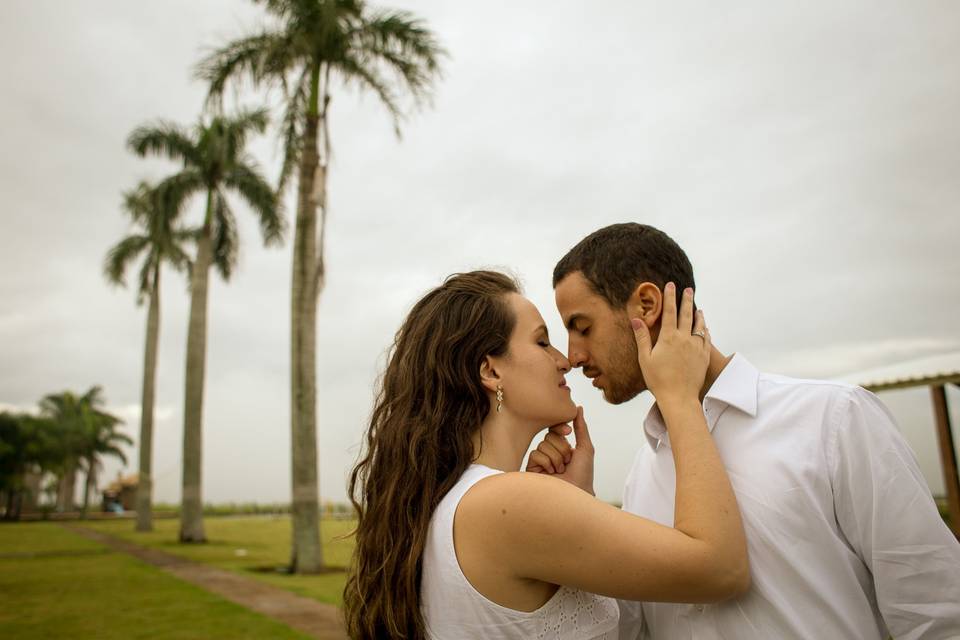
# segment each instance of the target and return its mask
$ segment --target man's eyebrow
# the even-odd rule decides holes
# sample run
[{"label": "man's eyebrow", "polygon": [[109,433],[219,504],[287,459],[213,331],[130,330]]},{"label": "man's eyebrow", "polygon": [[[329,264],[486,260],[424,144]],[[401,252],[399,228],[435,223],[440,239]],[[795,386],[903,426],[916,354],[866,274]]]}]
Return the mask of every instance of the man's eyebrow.
[{"label": "man's eyebrow", "polygon": [[579,313],[573,313],[569,318],[566,323],[566,328],[570,331],[575,330],[575,325],[577,321],[587,318],[583,314]]}]

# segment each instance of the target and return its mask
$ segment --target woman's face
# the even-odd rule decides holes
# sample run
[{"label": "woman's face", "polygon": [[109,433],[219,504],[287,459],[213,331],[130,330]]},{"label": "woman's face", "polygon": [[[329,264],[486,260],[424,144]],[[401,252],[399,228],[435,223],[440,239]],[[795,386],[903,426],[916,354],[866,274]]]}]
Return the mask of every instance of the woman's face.
[{"label": "woman's face", "polygon": [[519,418],[531,421],[542,427],[572,420],[576,414],[576,408],[564,376],[570,369],[570,363],[564,355],[551,345],[545,324],[536,306],[520,294],[510,294],[508,300],[516,318],[516,324],[510,339],[507,355],[495,359],[495,367],[501,379],[500,384],[503,388],[503,406]]}]

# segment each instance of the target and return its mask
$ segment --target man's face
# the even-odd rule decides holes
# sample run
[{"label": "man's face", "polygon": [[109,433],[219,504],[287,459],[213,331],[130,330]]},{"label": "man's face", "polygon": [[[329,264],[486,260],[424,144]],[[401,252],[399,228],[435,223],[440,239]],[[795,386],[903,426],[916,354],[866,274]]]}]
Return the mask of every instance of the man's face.
[{"label": "man's face", "polygon": [[582,367],[584,375],[593,380],[593,385],[602,390],[605,399],[612,404],[619,404],[629,400],[647,388],[638,362],[636,343],[630,322],[625,309],[612,309],[604,298],[594,292],[580,271],[571,273],[558,283],[555,289],[555,299],[558,310],[569,334],[568,357],[572,367]]}]

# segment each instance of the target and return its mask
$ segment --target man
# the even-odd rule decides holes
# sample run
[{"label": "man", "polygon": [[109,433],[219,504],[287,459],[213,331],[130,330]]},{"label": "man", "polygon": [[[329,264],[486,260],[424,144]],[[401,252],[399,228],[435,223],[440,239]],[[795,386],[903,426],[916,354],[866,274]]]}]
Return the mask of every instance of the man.
[{"label": "man", "polygon": [[[886,409],[874,395],[860,388],[832,382],[794,379],[760,372],[741,355],[725,356],[714,346],[701,396],[708,425],[727,467],[743,517],[751,563],[752,587],[744,597],[714,605],[621,602],[621,638],[758,640],[815,639],[926,640],[960,638],[960,545],[941,519],[912,454]],[[645,323],[656,341],[665,283],[674,282],[679,289],[694,287],[693,270],[685,253],[667,234],[648,226],[628,222],[603,228],[586,237],[556,264],[553,279],[557,307],[569,332],[569,358],[614,405],[626,402],[645,390],[631,324],[633,317]],[[655,404],[643,424],[647,443],[638,452],[625,485],[623,509],[672,527],[673,523],[675,472],[667,429]],[[554,473],[592,493],[592,464],[576,463],[577,454],[561,436],[566,430],[555,427],[531,454],[527,470]]]}]

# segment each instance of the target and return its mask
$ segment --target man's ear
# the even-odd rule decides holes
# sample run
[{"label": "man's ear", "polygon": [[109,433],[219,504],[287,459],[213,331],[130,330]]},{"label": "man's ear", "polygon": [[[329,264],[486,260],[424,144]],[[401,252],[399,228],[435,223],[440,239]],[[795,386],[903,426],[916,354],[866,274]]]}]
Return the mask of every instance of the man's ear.
[{"label": "man's ear", "polygon": [[639,318],[644,321],[648,328],[652,328],[659,322],[663,309],[663,293],[656,284],[649,282],[642,282],[634,290],[627,302],[626,309],[629,318]]},{"label": "man's ear", "polygon": [[496,392],[497,388],[501,383],[501,379],[494,358],[488,355],[483,358],[480,369],[480,375],[482,386],[492,393]]}]

